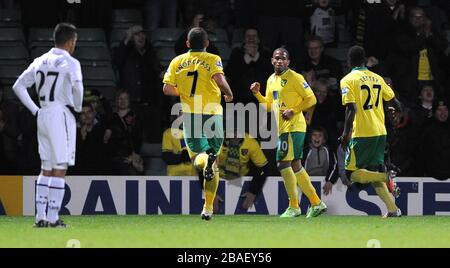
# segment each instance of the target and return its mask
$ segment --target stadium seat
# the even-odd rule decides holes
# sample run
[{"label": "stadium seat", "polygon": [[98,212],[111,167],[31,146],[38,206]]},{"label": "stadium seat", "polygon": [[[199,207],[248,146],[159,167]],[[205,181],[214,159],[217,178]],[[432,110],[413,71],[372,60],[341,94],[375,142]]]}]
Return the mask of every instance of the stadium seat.
[{"label": "stadium seat", "polygon": [[28,52],[26,48],[22,45],[23,46],[4,47],[0,47],[0,64],[5,65],[24,65],[28,63],[29,61]]},{"label": "stadium seat", "polygon": [[173,48],[174,44],[184,32],[182,29],[176,28],[159,28],[154,30],[151,34],[151,40],[153,44],[154,47],[171,47],[173,51]]},{"label": "stadium seat", "polygon": [[158,47],[157,50],[158,59],[159,59],[161,64],[163,67],[167,67],[170,63],[171,60],[176,56],[174,51],[173,47]]},{"label": "stadium seat", "polygon": [[111,31],[110,38],[110,48],[113,48],[118,47],[122,39],[125,37],[126,33],[126,29],[114,29]]},{"label": "stadium seat", "polygon": [[213,32],[209,32],[208,35],[210,41],[214,42],[214,44],[220,43],[224,43],[228,44],[228,36],[226,31],[224,30],[226,29],[217,28],[219,29],[215,29]]},{"label": "stadium seat", "polygon": [[158,143],[152,144],[154,143],[143,143],[141,147],[140,154],[144,160],[145,175],[166,175],[166,165],[162,158],[162,145]]},{"label": "stadium seat", "polygon": [[28,45],[29,48],[38,47],[49,47],[53,46],[54,42],[53,37],[53,29],[51,28],[30,28],[29,32]]},{"label": "stadium seat", "polygon": [[107,47],[106,38],[104,30],[101,28],[78,28],[78,39],[77,46],[94,47]]},{"label": "stadium seat", "polygon": [[39,57],[45,53],[46,53],[53,47],[49,46],[39,46],[31,48],[30,53],[30,59],[33,60],[38,57]]},{"label": "stadium seat", "polygon": [[115,93],[116,85],[116,80],[114,70],[110,67],[97,67],[85,66],[82,68],[83,80],[83,84],[86,89],[97,89],[106,98],[110,100],[114,99],[116,92]]},{"label": "stadium seat", "polygon": [[142,12],[138,10],[132,9],[117,9],[112,11],[112,21],[111,19],[112,25],[112,29],[126,29],[133,25],[138,24],[142,24]]},{"label": "stadium seat", "polygon": [[19,76],[28,66],[29,65],[0,65],[0,78],[1,82],[5,87],[12,86],[15,82]]},{"label": "stadium seat", "polygon": [[0,46],[10,46],[25,45],[25,38],[22,29],[18,28],[0,28]]},{"label": "stadium seat", "polygon": [[21,27],[21,14],[20,10],[16,9],[0,9],[0,27],[3,28],[10,28]]},{"label": "stadium seat", "polygon": [[232,41],[231,46],[232,48],[241,46],[242,43],[244,38],[244,29],[240,28],[236,29],[234,29],[232,37]]},{"label": "stadium seat", "polygon": [[91,86],[115,86],[116,81],[114,72],[112,68],[104,67],[84,67],[86,68],[82,68],[83,77],[83,81],[86,85]]},{"label": "stadium seat", "polygon": [[111,57],[108,48],[104,47],[79,47],[75,49],[74,57],[76,58],[80,61],[82,66],[90,66],[94,67],[99,66],[99,67],[104,66],[111,66]]}]

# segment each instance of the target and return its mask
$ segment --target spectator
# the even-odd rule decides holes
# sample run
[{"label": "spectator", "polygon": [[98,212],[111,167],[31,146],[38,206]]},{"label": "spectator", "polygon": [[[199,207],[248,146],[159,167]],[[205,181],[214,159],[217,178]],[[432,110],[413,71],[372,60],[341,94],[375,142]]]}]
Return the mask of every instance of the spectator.
[{"label": "spectator", "polygon": [[[183,136],[183,129],[182,131],[183,124],[180,124],[179,128],[175,128],[173,125],[169,128],[165,130],[163,134],[162,145],[162,157],[164,161],[167,165],[167,176],[196,176],[197,174],[191,162],[185,142]],[[182,115],[177,118],[180,119]]]},{"label": "spectator", "polygon": [[[190,29],[197,27],[201,27],[205,29],[208,33],[214,30],[214,22],[211,18],[207,18],[204,14],[200,13],[193,16],[191,23],[187,30],[183,33],[177,41],[176,41],[174,49],[176,55],[179,55],[187,52],[189,49],[186,44],[187,36]],[[217,48],[213,43],[214,42],[209,41],[209,45],[206,50],[208,52],[214,54],[219,55],[219,52]]]},{"label": "spectator", "polygon": [[415,130],[419,133],[423,131],[430,122],[433,116],[433,104],[435,100],[435,95],[433,87],[431,84],[424,84],[421,88],[419,97],[419,101],[412,109],[411,116],[411,120]]},{"label": "spectator", "polygon": [[[234,49],[233,48],[227,67],[224,69],[230,82],[230,86],[234,89],[234,102],[247,104],[248,103],[254,102],[254,97],[248,89],[249,85],[254,81],[265,81],[272,72],[272,67],[270,61],[271,56],[270,52],[261,45],[257,29],[252,28],[245,29],[243,45]],[[265,88],[265,83],[260,87]]]},{"label": "spectator", "polygon": [[311,36],[306,44],[308,56],[304,60],[300,62],[298,68],[300,72],[305,73],[313,71],[316,79],[322,78],[326,78],[330,80],[331,87],[337,90],[338,86],[338,82],[343,76],[343,72],[341,63],[337,60],[330,57],[324,54],[324,45],[323,41],[320,37],[316,36]]},{"label": "spectator", "polygon": [[107,131],[111,134],[105,137],[105,142],[109,143],[113,166],[114,174],[127,175],[138,175],[143,173],[143,160],[139,154],[143,139],[142,124],[140,120],[130,106],[129,94],[125,91],[121,91],[118,95],[117,102],[117,110],[114,114],[110,125]]},{"label": "spectator", "polygon": [[255,12],[259,13],[258,28],[260,31],[262,43],[266,45],[270,51],[281,46],[285,46],[287,50],[291,52],[292,60],[297,61],[299,54],[303,51],[304,39],[304,19],[306,11],[304,1],[292,0],[277,1],[275,0],[267,0],[265,1],[258,1]]},{"label": "spectator", "polygon": [[107,146],[104,139],[106,129],[105,126],[101,125],[96,118],[96,112],[93,106],[89,102],[84,102],[80,116],[79,125],[77,129],[77,146],[76,155],[77,162],[74,171],[75,174],[80,175],[103,175],[110,174],[111,166],[111,160],[107,152]]},{"label": "spectator", "polygon": [[114,50],[113,61],[118,69],[120,77],[119,82],[120,86],[129,90],[131,101],[138,104],[147,103],[154,105],[161,103],[162,95],[160,88],[162,69],[154,49],[147,38],[147,34],[140,25],[134,25],[127,30],[126,35],[118,47]]},{"label": "spectator", "polygon": [[209,0],[184,0],[180,1],[181,9],[181,13],[184,22],[190,23],[191,19],[199,12],[205,12],[208,17],[212,18],[218,23],[218,27],[224,28],[232,23],[232,7],[233,1],[227,0],[217,0],[213,1]]},{"label": "spectator", "polygon": [[176,27],[178,0],[145,0],[144,2],[145,22],[145,26],[147,30],[152,31],[158,28],[165,27],[174,28]]},{"label": "spectator", "polygon": [[388,126],[388,134],[387,138],[388,144],[388,157],[385,159],[389,159],[391,164],[398,168],[398,175],[405,176],[414,176],[414,174],[420,174],[420,170],[419,168],[421,164],[419,160],[419,156],[417,153],[417,149],[420,145],[419,137],[421,132],[415,129],[411,123],[408,110],[405,109],[402,113],[390,118],[390,123]]},{"label": "spectator", "polygon": [[329,138],[329,145],[332,151],[335,151],[337,148],[337,143],[339,135],[338,130],[338,122],[344,122],[344,112],[340,103],[339,99],[329,96],[329,92],[328,83],[326,79],[322,78],[312,84],[312,88],[317,100],[317,104],[309,109],[308,108],[307,115],[308,123],[311,128],[322,127],[326,130]]},{"label": "spectator", "polygon": [[428,83],[433,82],[438,90],[438,95],[442,95],[442,89],[446,82],[445,74],[441,68],[441,59],[444,59],[444,52],[447,46],[447,41],[441,36],[439,32],[434,31],[431,26],[431,20],[425,16],[425,12],[422,8],[414,7],[409,13],[409,25],[406,31],[395,39],[396,54],[393,59],[392,66],[393,78],[402,99],[411,104],[419,94],[416,89],[419,83]]},{"label": "spectator", "polygon": [[331,47],[336,46],[336,21],[335,12],[333,8],[329,4],[329,0],[314,0],[314,8],[311,16],[310,17],[310,30],[312,35],[321,37],[323,41],[324,47]]},{"label": "spectator", "polygon": [[[306,170],[310,176],[326,176],[331,173],[336,167],[336,157],[332,151],[328,149],[326,144],[328,137],[325,129],[320,127],[315,127],[312,131],[309,141],[309,146],[305,148],[303,155],[303,165]],[[337,181],[338,175],[337,171],[330,175],[333,175],[327,180]]]},{"label": "spectator", "polygon": [[448,119],[449,112],[448,105],[445,101],[438,101],[434,108],[434,118],[430,126],[426,129],[424,142],[422,150],[426,176],[430,176],[439,180],[446,180],[450,178],[450,167],[449,163],[450,155],[450,125]]},{"label": "spectator", "polygon": [[85,90],[84,95],[84,101],[88,102],[92,107],[95,112],[95,118],[98,122],[100,124],[103,126],[107,126],[111,120],[112,114],[113,114],[111,105],[109,100],[102,95],[98,90],[94,89],[90,90]]},{"label": "spectator", "polygon": [[378,60],[383,61],[387,59],[391,44],[389,40],[394,40],[396,33],[400,32],[400,28],[404,21],[405,17],[405,5],[398,0],[383,0],[381,4],[366,5],[366,26],[364,34],[364,40],[363,44],[368,56],[374,57]]}]

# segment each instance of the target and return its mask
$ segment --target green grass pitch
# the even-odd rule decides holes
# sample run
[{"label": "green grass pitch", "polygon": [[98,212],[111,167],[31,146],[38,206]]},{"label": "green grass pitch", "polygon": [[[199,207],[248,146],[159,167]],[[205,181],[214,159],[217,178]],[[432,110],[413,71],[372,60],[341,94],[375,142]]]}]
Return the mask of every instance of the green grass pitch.
[{"label": "green grass pitch", "polygon": [[69,240],[74,239],[80,241],[81,247],[126,247],[179,248],[270,248],[287,247],[291,248],[304,247],[367,247],[367,242],[372,239],[379,240],[381,247],[450,247],[450,217],[406,217],[390,219],[383,219],[379,217],[366,217],[323,216],[313,219],[306,219],[304,216],[292,219],[281,219],[275,216],[256,216],[252,215],[240,216],[216,216],[209,222],[202,221],[199,216],[164,215],[164,216],[68,216],[63,218],[69,226],[65,229],[32,229],[33,217],[0,217],[0,247],[66,247]]}]

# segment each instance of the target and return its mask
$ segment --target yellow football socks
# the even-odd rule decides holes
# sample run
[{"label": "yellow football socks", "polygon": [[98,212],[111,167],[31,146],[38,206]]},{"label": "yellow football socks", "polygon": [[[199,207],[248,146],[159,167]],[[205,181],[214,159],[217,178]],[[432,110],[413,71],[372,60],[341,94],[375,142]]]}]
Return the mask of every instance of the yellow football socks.
[{"label": "yellow football socks", "polygon": [[392,197],[387,188],[386,183],[380,182],[375,182],[377,183],[372,183],[372,185],[374,188],[377,194],[380,198],[386,205],[389,212],[396,212],[398,208],[395,203]]},{"label": "yellow football socks", "polygon": [[204,207],[208,212],[212,212],[213,210],[213,205],[216,193],[219,183],[220,176],[218,168],[217,168],[214,163],[213,170],[214,168],[214,178],[210,181],[204,181],[205,197],[205,202]]},{"label": "yellow football socks", "polygon": [[298,194],[296,182],[296,178],[293,169],[292,170],[291,166],[280,171],[281,174],[284,180],[284,184],[289,198],[290,207],[292,208],[299,209]]},{"label": "yellow football socks", "polygon": [[309,176],[304,168],[303,167],[300,171],[295,174],[296,180],[303,193],[306,195],[310,202],[312,206],[316,206],[320,204],[322,202],[321,201],[317,194],[315,189],[312,184]]},{"label": "yellow football socks", "polygon": [[357,183],[366,184],[380,182],[386,182],[387,178],[385,173],[378,172],[374,172],[364,169],[358,169],[352,173],[351,178],[352,181]]},{"label": "yellow football socks", "polygon": [[207,163],[208,159],[208,154],[204,153],[201,153],[197,155],[194,162],[194,165],[197,170],[203,170],[205,167]]}]

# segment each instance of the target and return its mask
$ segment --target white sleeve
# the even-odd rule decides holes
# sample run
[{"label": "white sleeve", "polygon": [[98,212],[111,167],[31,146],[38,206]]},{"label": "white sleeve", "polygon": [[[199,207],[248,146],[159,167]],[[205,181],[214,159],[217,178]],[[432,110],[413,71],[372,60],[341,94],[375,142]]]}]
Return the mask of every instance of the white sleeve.
[{"label": "white sleeve", "polygon": [[82,75],[80,63],[76,60],[73,69],[70,73],[71,80],[71,84],[73,89],[73,94],[74,110],[77,112],[81,112],[82,108],[83,96],[83,92],[84,90],[82,80]]},{"label": "white sleeve", "polygon": [[28,93],[27,88],[32,86],[35,82],[34,66],[33,62],[18,78],[13,86],[13,90],[19,99],[26,108],[34,115],[36,114],[39,109],[39,108],[33,101]]}]

